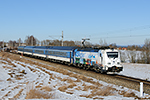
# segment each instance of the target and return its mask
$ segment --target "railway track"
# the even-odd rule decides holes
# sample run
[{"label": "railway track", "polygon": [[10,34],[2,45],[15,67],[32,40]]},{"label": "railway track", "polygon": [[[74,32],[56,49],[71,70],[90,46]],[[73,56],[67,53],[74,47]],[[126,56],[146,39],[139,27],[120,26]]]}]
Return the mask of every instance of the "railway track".
[{"label": "railway track", "polygon": [[143,82],[143,87],[144,91],[142,92],[150,94],[150,81],[138,78],[130,77],[131,76],[119,75],[114,75],[114,77],[124,80],[126,80],[128,83],[129,81],[134,83],[135,84],[136,84],[134,88],[139,91],[140,91],[140,82]]},{"label": "railway track", "polygon": [[142,82],[147,85],[150,85],[150,81],[138,78],[130,77],[131,76],[120,75],[116,74],[115,77],[120,78],[131,81],[137,82],[138,83]]},{"label": "railway track", "polygon": [[[144,93],[150,94],[150,81],[145,80],[137,78],[135,78],[127,76],[115,74],[113,75],[107,74],[103,74],[97,73],[91,70],[87,71],[83,69],[82,69],[72,66],[65,65],[51,62],[39,59],[36,59],[36,61],[46,64],[48,64],[56,67],[60,67],[64,69],[66,69],[70,71],[71,71],[87,76],[92,77],[98,79],[107,83],[109,83],[120,86],[125,87],[132,89],[134,89],[138,91],[140,91],[140,82],[143,82],[143,87]],[[25,57],[27,56],[23,57],[26,59],[26,58],[28,59],[35,60],[35,58]]]}]

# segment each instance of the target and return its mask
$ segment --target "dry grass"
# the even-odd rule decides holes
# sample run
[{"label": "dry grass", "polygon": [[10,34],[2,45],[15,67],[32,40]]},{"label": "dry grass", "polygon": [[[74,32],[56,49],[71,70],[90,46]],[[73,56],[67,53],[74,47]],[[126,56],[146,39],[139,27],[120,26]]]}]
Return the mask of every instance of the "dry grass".
[{"label": "dry grass", "polygon": [[69,88],[67,87],[69,86],[65,85],[60,87],[57,89],[63,92],[64,92]]},{"label": "dry grass", "polygon": [[6,89],[1,89],[1,91],[4,91]]},{"label": "dry grass", "polygon": [[50,79],[55,79],[56,77],[56,75],[52,75],[51,74]]},{"label": "dry grass", "polygon": [[39,83],[39,85],[35,87],[37,88],[41,88],[43,84],[44,83]]},{"label": "dry grass", "polygon": [[83,89],[79,86],[76,88],[74,89],[78,90],[82,90]]},{"label": "dry grass", "polygon": [[53,74],[47,71],[44,72],[50,75],[51,75]]},{"label": "dry grass", "polygon": [[70,83],[72,84],[69,84],[68,88],[73,88],[74,86],[78,86],[74,83]]},{"label": "dry grass", "polygon": [[133,92],[127,92],[122,96],[127,97],[136,97],[135,93]]},{"label": "dry grass", "polygon": [[5,58],[9,57],[9,54],[5,52],[0,52],[0,56],[3,57],[7,57]]},{"label": "dry grass", "polygon": [[63,81],[67,81],[69,83],[75,82],[71,79],[67,78],[63,78],[63,79],[60,80]]},{"label": "dry grass", "polygon": [[26,65],[18,62],[17,64],[20,64],[21,66],[26,67]]},{"label": "dry grass", "polygon": [[14,70],[14,68],[6,66],[2,66],[4,67],[2,68]]},{"label": "dry grass", "polygon": [[83,91],[84,90],[88,90],[88,87],[92,89],[91,94],[87,95],[80,95],[81,97],[92,98],[95,96],[110,96],[115,95],[112,91],[113,88],[110,86],[105,87],[101,89],[97,87],[91,86],[92,85],[88,86],[87,86],[84,84],[83,83],[84,87]]},{"label": "dry grass", "polygon": [[16,77],[16,80],[22,80],[24,78],[18,77]]},{"label": "dry grass", "polygon": [[18,85],[13,88],[16,89],[17,89],[23,85]]},{"label": "dry grass", "polygon": [[11,76],[9,77],[13,77],[13,75],[11,75],[15,73],[9,73],[7,74]]},{"label": "dry grass", "polygon": [[74,77],[77,78],[77,74],[71,73],[69,75],[70,77]]},{"label": "dry grass", "polygon": [[44,86],[40,89],[43,90],[47,91],[51,91],[54,90],[50,87],[48,86]]},{"label": "dry grass", "polygon": [[93,85],[86,86],[88,85],[84,86],[83,91],[86,91],[90,89],[92,90],[95,89],[99,88]]},{"label": "dry grass", "polygon": [[136,96],[134,92],[126,91],[120,91],[119,94],[124,96],[125,97],[133,97],[138,98],[138,96]]},{"label": "dry grass", "polygon": [[27,66],[32,72],[34,69],[28,66]]},{"label": "dry grass", "polygon": [[58,90],[63,91],[61,92],[65,92],[68,88],[72,88],[78,85],[74,84],[76,83],[71,83],[68,85],[64,85],[58,88]]},{"label": "dry grass", "polygon": [[78,95],[81,97],[92,98],[94,96],[92,95]]},{"label": "dry grass", "polygon": [[43,86],[37,85],[39,86],[35,86],[35,88],[41,88]]},{"label": "dry grass", "polygon": [[10,78],[8,78],[7,81],[12,81],[12,79]]},{"label": "dry grass", "polygon": [[11,63],[8,64],[14,67],[17,67],[15,64]]},{"label": "dry grass", "polygon": [[72,94],[73,94],[73,92],[68,91],[65,93]]},{"label": "dry grass", "polygon": [[73,82],[82,82],[80,81],[82,80],[78,79]]},{"label": "dry grass", "polygon": [[0,62],[3,64],[8,64],[5,62]]},{"label": "dry grass", "polygon": [[57,76],[55,78],[59,79],[57,80],[62,80],[62,78]]},{"label": "dry grass", "polygon": [[5,59],[10,58],[14,60],[20,61],[20,59],[21,61],[20,56],[16,56],[8,53],[6,52],[0,52],[0,56],[1,56]]},{"label": "dry grass", "polygon": [[97,89],[99,88],[93,85],[87,85],[84,83],[82,84],[83,88],[83,91],[88,91],[86,90],[93,89],[91,90],[96,89]]},{"label": "dry grass", "polygon": [[24,89],[22,89],[17,93],[19,94],[16,94],[13,98],[17,99],[21,94]]},{"label": "dry grass", "polygon": [[95,97],[93,99],[103,100],[105,98]]},{"label": "dry grass", "polygon": [[115,94],[111,91],[115,88],[112,88],[112,86],[107,86],[102,89],[96,92],[95,95],[99,95],[104,96],[114,95]]},{"label": "dry grass", "polygon": [[0,82],[3,82],[3,80],[0,80]]},{"label": "dry grass", "polygon": [[31,90],[27,93],[27,95],[25,99],[54,99],[53,96],[55,94],[49,93],[47,93],[40,90],[33,89]]}]

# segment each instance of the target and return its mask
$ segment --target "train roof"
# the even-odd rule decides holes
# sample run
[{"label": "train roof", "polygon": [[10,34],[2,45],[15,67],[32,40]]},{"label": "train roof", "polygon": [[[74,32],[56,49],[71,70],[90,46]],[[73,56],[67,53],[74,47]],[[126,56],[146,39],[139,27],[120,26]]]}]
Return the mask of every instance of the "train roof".
[{"label": "train roof", "polygon": [[44,49],[49,49],[62,50],[73,50],[79,47],[73,46],[20,46],[17,48],[31,48]]},{"label": "train roof", "polygon": [[24,48],[26,46],[20,46],[17,48]]},{"label": "train roof", "polygon": [[26,46],[23,48],[34,48],[36,46]]},{"label": "train roof", "polygon": [[49,48],[49,46],[34,46],[34,48],[45,49]]},{"label": "train roof", "polygon": [[105,49],[109,49],[109,47],[108,46],[104,47],[106,46],[102,47],[97,47],[99,48],[95,47],[97,48],[93,47],[95,48],[88,47],[84,47],[70,46],[20,46],[17,48],[31,48],[44,49],[49,49],[62,50],[72,50],[77,49],[79,51],[84,51],[97,52],[100,50]]},{"label": "train roof", "polygon": [[99,50],[100,49],[88,48],[78,48],[78,51],[85,51],[94,52],[98,52]]},{"label": "train roof", "polygon": [[51,49],[64,50],[73,50],[77,48],[78,47],[72,46],[51,46],[47,49]]}]

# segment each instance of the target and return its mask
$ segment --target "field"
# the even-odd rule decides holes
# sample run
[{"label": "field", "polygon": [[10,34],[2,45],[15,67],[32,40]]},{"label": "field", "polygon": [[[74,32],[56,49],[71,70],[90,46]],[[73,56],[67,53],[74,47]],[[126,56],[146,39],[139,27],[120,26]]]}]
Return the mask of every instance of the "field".
[{"label": "field", "polygon": [[[45,64],[30,60],[26,58],[16,55],[15,55],[2,52],[0,54],[0,74],[1,72],[0,79],[0,99],[10,99],[14,98],[19,99],[68,99],[90,100],[97,99],[116,99],[114,100],[127,99],[133,100],[136,98],[140,98],[139,96],[140,92],[124,87],[106,83],[102,81],[95,79],[91,77],[87,77],[77,73],[68,71],[68,70],[49,65],[45,65]],[[132,64],[125,64],[125,71],[119,74],[125,74],[126,72],[126,68]],[[150,98],[150,96],[146,94],[145,93],[144,98]],[[150,77],[145,77],[148,78]]]}]

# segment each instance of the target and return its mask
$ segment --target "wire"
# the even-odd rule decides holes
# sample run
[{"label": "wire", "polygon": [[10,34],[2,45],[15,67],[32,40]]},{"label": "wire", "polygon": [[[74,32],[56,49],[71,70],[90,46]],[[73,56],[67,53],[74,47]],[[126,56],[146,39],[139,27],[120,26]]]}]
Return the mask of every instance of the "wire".
[{"label": "wire", "polygon": [[[99,37],[102,38],[127,38],[132,37],[130,38],[137,37],[150,36],[150,34],[146,34],[148,35],[133,35],[123,36],[119,36],[107,37],[108,36],[104,37]],[[94,39],[100,39],[98,38],[91,38]]]},{"label": "wire", "polygon": [[140,30],[146,29],[150,28],[150,25],[146,25],[144,26],[136,27],[132,28],[119,30],[107,32],[105,32],[103,33],[108,35],[109,34],[119,33],[128,32]]}]

